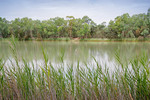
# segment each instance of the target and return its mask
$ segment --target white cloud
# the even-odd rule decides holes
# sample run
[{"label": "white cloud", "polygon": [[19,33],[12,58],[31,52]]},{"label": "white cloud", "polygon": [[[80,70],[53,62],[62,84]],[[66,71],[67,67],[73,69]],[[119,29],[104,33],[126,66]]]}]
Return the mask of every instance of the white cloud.
[{"label": "white cloud", "polygon": [[[122,15],[124,13],[128,13],[131,15],[138,13],[146,13],[149,6],[149,4],[143,3],[138,4],[134,3],[127,5],[129,3],[123,4],[122,5],[121,1],[117,3],[116,0],[114,2],[110,0],[104,1],[106,0],[93,0],[95,1],[89,0],[81,0],[83,1],[76,0],[78,1],[70,0],[72,1],[66,0],[61,0],[63,1],[55,0],[56,1],[50,0],[48,3],[48,0],[44,2],[41,1],[43,0],[37,0],[39,1],[33,0],[32,2],[27,0],[20,4],[12,5],[10,4],[9,8],[5,7],[7,9],[2,13],[2,17],[5,17],[10,20],[11,19],[13,19],[17,17],[30,17],[30,18],[43,20],[59,16],[60,17],[64,17],[72,15],[73,16],[77,18],[80,18],[84,16],[85,15],[89,16],[92,19],[98,24],[103,22],[104,21],[109,22],[109,20],[113,20],[116,16]],[[133,1],[135,0],[131,0]],[[13,9],[10,9],[11,8]]]}]

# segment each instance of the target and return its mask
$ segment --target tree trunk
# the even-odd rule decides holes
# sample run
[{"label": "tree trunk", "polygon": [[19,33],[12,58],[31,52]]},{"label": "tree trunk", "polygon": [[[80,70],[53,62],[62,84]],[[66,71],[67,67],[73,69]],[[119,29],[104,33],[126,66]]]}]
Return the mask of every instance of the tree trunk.
[{"label": "tree trunk", "polygon": [[0,33],[0,38],[3,38],[2,33]]},{"label": "tree trunk", "polygon": [[32,40],[33,38],[32,29],[31,31],[30,29],[30,36]]}]

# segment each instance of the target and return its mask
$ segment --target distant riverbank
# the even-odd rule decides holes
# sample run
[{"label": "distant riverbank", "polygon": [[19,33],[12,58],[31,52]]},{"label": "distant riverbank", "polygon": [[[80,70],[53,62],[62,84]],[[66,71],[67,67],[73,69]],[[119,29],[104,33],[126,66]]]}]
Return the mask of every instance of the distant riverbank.
[{"label": "distant riverbank", "polygon": [[[45,39],[39,38],[41,39],[36,38],[25,40],[21,40],[24,41],[76,41],[74,42],[79,41],[95,42],[150,42],[150,38],[126,38],[122,39],[118,38],[113,39],[105,38],[83,38],[85,39],[81,38],[69,38],[63,37],[65,38],[43,38]],[[10,38],[0,38],[0,41],[7,41],[8,40],[9,42]],[[20,41],[16,38],[15,39],[16,41]]]}]

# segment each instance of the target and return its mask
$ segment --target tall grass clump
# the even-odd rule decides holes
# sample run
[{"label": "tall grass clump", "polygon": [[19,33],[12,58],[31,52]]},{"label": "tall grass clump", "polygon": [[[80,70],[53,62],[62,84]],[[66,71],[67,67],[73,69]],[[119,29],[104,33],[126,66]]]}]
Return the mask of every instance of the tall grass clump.
[{"label": "tall grass clump", "polygon": [[[7,65],[3,59],[4,58],[0,58],[0,100],[84,100],[82,99],[89,100],[150,100],[150,63],[148,58],[145,53],[140,56],[137,56],[128,63],[127,64],[123,64],[120,59],[119,54],[116,54],[116,59],[120,64],[115,66],[116,70],[112,71],[105,65],[100,65],[93,56],[96,66],[92,66],[86,63],[84,67],[80,64],[79,60],[76,64],[65,66],[63,58],[64,54],[62,54],[61,59],[62,63],[59,68],[55,66],[50,63],[46,53],[43,49],[43,57],[44,65],[36,67],[33,63],[31,64],[23,58],[23,56],[21,60],[18,57],[17,51],[15,47],[15,43],[12,39],[11,46],[12,51],[15,61],[10,60],[11,65]],[[20,62],[21,61],[21,65]]]}]

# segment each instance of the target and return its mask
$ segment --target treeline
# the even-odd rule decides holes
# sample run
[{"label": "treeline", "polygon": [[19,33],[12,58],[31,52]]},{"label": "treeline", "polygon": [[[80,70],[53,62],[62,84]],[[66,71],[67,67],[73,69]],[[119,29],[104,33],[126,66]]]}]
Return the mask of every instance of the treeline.
[{"label": "treeline", "polygon": [[42,21],[38,20],[33,20],[30,18],[24,17],[26,18],[16,18],[15,20],[9,21],[4,18],[0,18],[0,37],[3,38],[7,38],[11,36],[12,34],[17,38],[20,40],[36,39],[49,38],[60,38],[64,37],[75,38],[121,38],[150,38],[150,9],[149,7],[147,14],[143,13],[144,14],[138,14],[131,16],[127,13],[124,14],[120,16],[118,16],[113,20],[110,21],[108,25],[106,25],[106,22],[97,25],[94,21],[87,16],[85,16],[82,18],[75,18],[72,16],[67,16],[66,19],[58,17],[52,18],[51,19]]}]

